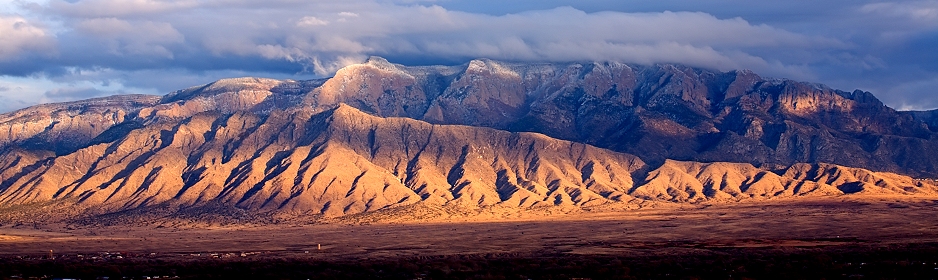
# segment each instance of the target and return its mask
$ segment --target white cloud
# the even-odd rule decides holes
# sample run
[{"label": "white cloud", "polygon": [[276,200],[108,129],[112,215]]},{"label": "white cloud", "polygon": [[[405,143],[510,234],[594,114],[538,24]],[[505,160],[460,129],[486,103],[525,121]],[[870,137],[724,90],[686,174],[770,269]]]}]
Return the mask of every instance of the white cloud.
[{"label": "white cloud", "polygon": [[91,18],[77,21],[74,26],[75,30],[82,33],[88,41],[98,40],[108,52],[119,56],[132,55],[153,56],[173,59],[174,53],[168,49],[172,45],[185,42],[184,36],[170,24],[165,22],[141,21],[131,21],[114,18]]},{"label": "white cloud", "polygon": [[12,111],[26,106],[49,102],[49,100],[43,100],[44,95],[44,91],[48,90],[45,86],[50,83],[48,80],[42,79],[0,76],[0,84],[9,90],[0,91],[0,113]]},{"label": "white cloud", "polygon": [[83,18],[106,17],[136,16],[174,12],[199,7],[201,1],[195,0],[89,0],[75,1],[51,0],[48,4],[48,9],[52,10],[53,12],[67,16]]},{"label": "white cloud", "polygon": [[920,23],[933,24],[938,24],[938,1],[929,1],[891,2],[882,2],[866,4],[859,8],[862,13],[901,18],[906,18]]},{"label": "white cloud", "polygon": [[893,44],[897,41],[903,41],[910,37],[914,37],[923,32],[938,30],[938,0],[929,0],[927,1],[887,2],[870,3],[862,6],[858,9],[860,14],[869,19],[864,22],[857,22],[861,25],[865,25],[868,32],[873,32],[879,35],[880,44]]},{"label": "white cloud", "polygon": [[257,9],[257,2],[235,0],[181,1],[138,0],[85,0],[74,3],[52,0],[44,11],[63,18],[66,26],[77,32],[75,40],[97,39],[104,53],[99,66],[109,67],[107,54],[118,56],[137,55],[174,60],[184,55],[195,56],[206,55],[233,60],[248,57],[304,63],[319,73],[324,73],[351,57],[413,55],[444,58],[484,58],[531,61],[614,60],[641,63],[672,62],[719,69],[773,67],[763,62],[773,59],[751,54],[755,50],[783,52],[789,49],[843,49],[849,45],[834,39],[803,35],[764,25],[752,24],[740,18],[721,19],[705,13],[691,12],[624,13],[612,12],[588,13],[568,7],[495,16],[447,10],[440,6],[402,5],[361,0],[338,4],[325,2],[272,1],[266,9]]},{"label": "white cloud", "polygon": [[54,50],[54,37],[43,28],[35,24],[20,16],[12,15],[4,15],[0,14],[0,62],[7,60],[13,60],[19,58],[21,54],[28,53],[33,53],[43,55],[47,55]]},{"label": "white cloud", "polygon": [[[90,70],[70,69],[66,75],[52,78],[40,76],[20,77],[0,76],[0,87],[7,89],[0,91],[0,113],[7,112],[24,107],[37,104],[55,102],[64,102],[117,94],[159,94],[164,92],[157,92],[152,89],[143,88],[125,84],[119,76],[123,76],[127,74],[106,69]],[[160,77],[151,72],[146,75],[141,74],[136,78],[141,80],[150,79],[156,79]],[[185,75],[179,75],[173,79],[185,79]]]},{"label": "white cloud", "polygon": [[[639,13],[635,14],[614,12],[586,13],[569,7],[496,16],[450,11],[438,6],[363,5],[353,13],[343,6],[334,11],[324,8],[295,9],[303,11],[315,10],[318,14],[297,16],[301,12],[290,10],[278,10],[275,16],[266,16],[261,19],[241,20],[237,13],[218,21],[192,21],[190,16],[179,15],[168,19],[187,32],[186,38],[198,38],[204,43],[200,46],[213,55],[259,56],[265,58],[309,63],[320,74],[331,68],[324,65],[343,64],[339,60],[370,55],[422,55],[430,57],[485,57],[495,59],[536,61],[619,60],[626,62],[649,63],[663,62],[686,63],[696,66],[724,69],[735,67],[766,68],[771,64],[751,64],[755,60],[731,61],[752,49],[772,49],[780,51],[791,48],[806,49],[844,48],[848,45],[833,39],[801,35],[764,25],[754,25],[738,18],[720,19],[708,14],[683,12]],[[300,18],[293,23],[279,21],[290,18]],[[340,21],[351,16],[355,21]]]},{"label": "white cloud", "polygon": [[312,16],[305,16],[297,22],[297,26],[301,27],[318,26],[324,26],[329,24],[329,22]]}]

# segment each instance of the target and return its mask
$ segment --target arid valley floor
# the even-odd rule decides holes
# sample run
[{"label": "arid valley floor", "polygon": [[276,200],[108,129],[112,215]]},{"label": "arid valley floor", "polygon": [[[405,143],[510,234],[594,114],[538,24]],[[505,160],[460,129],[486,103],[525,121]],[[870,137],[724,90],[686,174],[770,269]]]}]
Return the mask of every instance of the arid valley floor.
[{"label": "arid valley floor", "polygon": [[409,278],[599,279],[614,278],[859,278],[864,279],[933,278],[938,276],[938,198],[880,197],[838,197],[706,205],[667,205],[627,211],[590,211],[486,220],[360,224],[302,224],[180,228],[155,226],[127,227],[65,224],[1,225],[0,234],[0,278],[17,276],[78,277],[114,276],[137,277],[161,275],[198,278],[215,277],[332,278],[356,277]]}]

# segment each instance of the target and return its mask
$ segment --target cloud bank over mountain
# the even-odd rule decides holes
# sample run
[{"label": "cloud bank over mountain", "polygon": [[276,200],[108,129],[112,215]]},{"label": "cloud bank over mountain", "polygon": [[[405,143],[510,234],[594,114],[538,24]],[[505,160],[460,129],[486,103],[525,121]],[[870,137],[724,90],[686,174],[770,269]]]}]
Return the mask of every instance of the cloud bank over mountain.
[{"label": "cloud bank over mountain", "polygon": [[278,0],[261,2],[232,0],[190,1],[49,0],[36,2],[18,1],[8,5],[0,15],[0,87],[14,89],[0,92],[2,98],[20,102],[4,102],[0,111],[13,110],[24,104],[71,100],[94,93],[104,95],[123,92],[160,93],[229,76],[260,76],[301,79],[330,75],[337,69],[375,54],[404,64],[459,64],[478,57],[521,62],[615,61],[640,64],[673,63],[718,70],[750,69],[768,76],[821,82],[846,89],[860,88],[874,92],[889,105],[902,109],[938,108],[932,85],[938,81],[938,57],[931,50],[938,46],[938,1],[892,2],[860,2],[836,1],[818,5],[814,10],[795,17],[795,6],[742,4],[714,0],[713,5],[660,2],[637,2],[627,6],[616,1],[596,1],[588,4],[560,1],[518,1],[505,5],[457,1],[384,1],[362,0],[335,2]]}]

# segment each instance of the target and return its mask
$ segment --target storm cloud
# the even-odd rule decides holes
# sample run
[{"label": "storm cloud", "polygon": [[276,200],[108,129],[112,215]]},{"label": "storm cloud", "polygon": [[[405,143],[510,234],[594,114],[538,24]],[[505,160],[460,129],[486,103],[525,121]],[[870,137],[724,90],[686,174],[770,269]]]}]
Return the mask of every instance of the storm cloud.
[{"label": "storm cloud", "polygon": [[[872,91],[889,105],[903,109],[924,109],[938,107],[932,86],[938,78],[938,60],[921,61],[935,56],[920,44],[938,48],[938,1],[894,2],[837,2],[823,4],[821,12],[801,18],[771,17],[766,10],[655,2],[638,2],[632,7],[624,7],[621,1],[595,1],[588,5],[562,1],[518,1],[488,9],[464,1],[298,1],[196,0],[172,1],[147,0],[52,0],[41,2],[18,2],[14,13],[0,14],[0,80],[11,77],[33,79],[34,92],[1,92],[2,97],[27,103],[47,102],[53,94],[57,100],[120,92],[162,93],[228,76],[261,76],[299,79],[330,75],[339,68],[375,54],[403,64],[459,64],[477,57],[524,62],[617,61],[642,64],[675,63],[718,70],[749,69],[766,76],[824,83],[847,90],[858,88]],[[792,7],[776,7],[779,14]],[[84,89],[74,95],[69,89]]]}]

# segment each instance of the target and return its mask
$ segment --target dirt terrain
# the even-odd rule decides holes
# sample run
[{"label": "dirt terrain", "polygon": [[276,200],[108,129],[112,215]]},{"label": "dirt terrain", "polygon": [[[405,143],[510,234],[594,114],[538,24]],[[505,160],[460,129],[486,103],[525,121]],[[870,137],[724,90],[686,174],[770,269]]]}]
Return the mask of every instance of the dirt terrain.
[{"label": "dirt terrain", "polygon": [[[0,226],[0,259],[10,266],[0,265],[0,270],[22,264],[84,262],[94,267],[104,267],[108,262],[137,260],[192,263],[225,261],[234,262],[298,261],[305,262],[381,262],[407,260],[417,263],[460,256],[488,261],[508,258],[514,260],[584,258],[668,258],[682,259],[688,256],[743,256],[757,252],[760,257],[818,252],[834,256],[838,250],[847,250],[844,256],[871,254],[871,260],[881,260],[878,251],[905,257],[911,248],[934,248],[938,253],[938,198],[874,197],[847,199],[841,197],[711,205],[689,205],[625,211],[589,211],[543,217],[524,217],[506,220],[439,223],[360,224],[272,225],[205,228],[107,227],[53,224],[32,226]],[[56,260],[48,260],[51,249]],[[930,272],[938,274],[938,266],[934,266]]]}]

